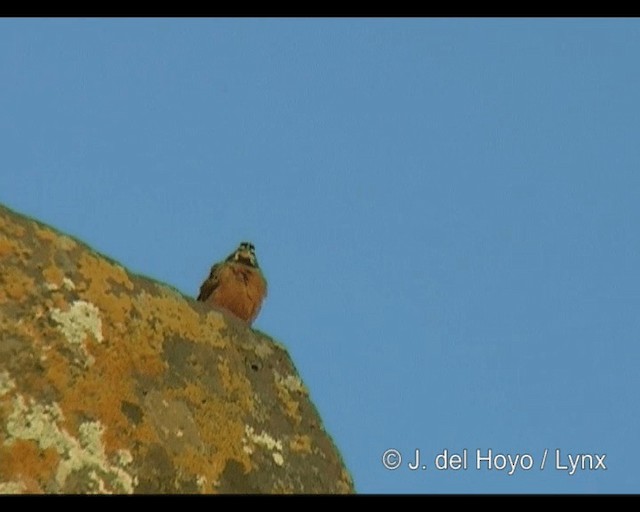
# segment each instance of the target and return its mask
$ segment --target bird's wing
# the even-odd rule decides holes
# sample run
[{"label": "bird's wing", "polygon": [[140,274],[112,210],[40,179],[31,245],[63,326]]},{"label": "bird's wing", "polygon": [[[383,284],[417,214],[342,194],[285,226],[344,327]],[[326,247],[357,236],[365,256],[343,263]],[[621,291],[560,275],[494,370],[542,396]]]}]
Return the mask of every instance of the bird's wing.
[{"label": "bird's wing", "polygon": [[197,298],[198,301],[206,301],[210,297],[214,290],[218,287],[219,283],[219,279],[221,267],[221,263],[217,263],[212,266],[209,276],[203,283],[200,288],[199,294]]}]

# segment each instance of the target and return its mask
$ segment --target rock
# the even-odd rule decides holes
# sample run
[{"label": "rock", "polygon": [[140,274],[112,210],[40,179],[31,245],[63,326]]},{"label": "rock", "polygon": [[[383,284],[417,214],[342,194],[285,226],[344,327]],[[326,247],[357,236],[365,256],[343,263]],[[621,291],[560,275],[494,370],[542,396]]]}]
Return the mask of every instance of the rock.
[{"label": "rock", "polygon": [[122,266],[68,236],[0,205],[0,493],[353,493],[353,483],[286,350],[271,338],[161,283],[129,273]]}]

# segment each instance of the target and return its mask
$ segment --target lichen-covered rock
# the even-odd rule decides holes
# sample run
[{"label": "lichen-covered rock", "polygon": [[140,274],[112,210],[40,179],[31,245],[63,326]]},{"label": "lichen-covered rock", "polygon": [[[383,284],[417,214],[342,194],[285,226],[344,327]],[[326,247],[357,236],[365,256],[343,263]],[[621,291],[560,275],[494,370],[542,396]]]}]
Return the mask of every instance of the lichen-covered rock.
[{"label": "lichen-covered rock", "polygon": [[327,433],[286,351],[273,340],[238,321],[193,300],[164,285],[133,274],[78,241],[0,205],[0,493],[326,493],[353,492],[353,484],[337,450]]}]

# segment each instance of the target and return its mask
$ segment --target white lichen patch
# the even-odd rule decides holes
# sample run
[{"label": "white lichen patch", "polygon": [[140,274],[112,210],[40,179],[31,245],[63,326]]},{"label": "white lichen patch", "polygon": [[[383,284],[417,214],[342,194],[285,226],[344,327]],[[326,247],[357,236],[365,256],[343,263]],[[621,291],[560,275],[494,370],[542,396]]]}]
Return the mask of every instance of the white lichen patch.
[{"label": "white lichen patch", "polygon": [[260,342],[255,344],[254,348],[254,352],[263,360],[269,358],[273,354],[273,350],[269,343],[264,342]]},{"label": "white lichen patch", "polygon": [[65,337],[69,343],[79,346],[82,357],[75,361],[88,367],[93,365],[95,361],[94,357],[89,353],[85,344],[88,335],[92,335],[95,340],[99,342],[103,342],[102,325],[99,309],[91,303],[79,300],[73,302],[68,310],[63,311],[57,308],[52,309],[50,313],[51,318],[58,324],[57,328]]},{"label": "white lichen patch", "polygon": [[196,480],[198,486],[201,491],[205,491],[206,490],[207,478],[203,475],[198,475],[197,479]]},{"label": "white lichen patch", "polygon": [[277,384],[285,388],[290,392],[294,392],[301,393],[308,396],[308,390],[299,377],[291,374],[284,377],[274,370],[274,376]]},{"label": "white lichen patch", "polygon": [[19,494],[23,493],[26,489],[26,487],[23,483],[19,482],[0,482],[0,494]]},{"label": "white lichen patch", "polygon": [[78,300],[73,302],[67,311],[63,311],[57,308],[53,308],[50,314],[52,319],[58,324],[58,328],[70,343],[79,344],[83,343],[86,338],[87,334],[91,334],[99,342],[103,342],[102,325],[99,309],[91,303],[82,300]]},{"label": "white lichen patch", "polygon": [[103,481],[96,472],[93,470],[89,473],[89,477],[91,482],[91,489],[87,494],[113,494],[113,492],[106,488]]},{"label": "white lichen patch", "polygon": [[64,235],[56,235],[56,245],[60,248],[66,251],[71,251],[77,246],[76,242],[72,239]]},{"label": "white lichen patch", "polygon": [[263,431],[258,435],[251,426],[245,424],[245,438],[243,438],[243,449],[246,453],[251,454],[254,452],[253,448],[249,445],[249,441],[254,444],[265,448],[273,452],[272,456],[275,463],[280,467],[284,462],[284,458],[282,454],[282,442]]},{"label": "white lichen patch", "polygon": [[[73,281],[67,277],[65,276],[62,281],[62,287],[70,291],[75,290],[75,285]],[[60,288],[57,284],[49,282],[45,282],[45,286],[48,291],[55,291],[59,289]]]},{"label": "white lichen patch", "polygon": [[116,464],[111,464],[106,455],[102,441],[103,427],[98,421],[85,422],[80,425],[77,439],[58,425],[64,420],[62,412],[57,404],[45,405],[37,403],[32,400],[27,401],[20,395],[13,400],[13,409],[6,422],[6,431],[8,435],[4,445],[10,445],[17,439],[35,441],[41,450],[52,448],[60,455],[60,461],[56,471],[56,483],[62,491],[69,475],[74,472],[86,471],[95,492],[107,492],[132,493],[136,480],[122,468],[122,456],[120,452]]},{"label": "white lichen patch", "polygon": [[270,450],[276,449],[280,451],[282,450],[282,442],[276,439],[267,433],[263,431],[259,434],[256,434],[255,430],[251,426],[247,425],[245,427],[245,433],[247,437],[251,441],[256,444],[264,447]]},{"label": "white lichen patch", "polygon": [[118,462],[120,466],[124,466],[128,465],[133,462],[133,457],[130,452],[129,450],[122,449],[117,451]]},{"label": "white lichen patch", "polygon": [[284,464],[284,459],[282,455],[278,452],[274,452],[273,455],[272,453],[273,459],[276,464],[276,465],[281,466]]},{"label": "white lichen patch", "polygon": [[15,388],[15,381],[12,379],[7,371],[0,371],[0,396],[4,395],[10,391]]}]

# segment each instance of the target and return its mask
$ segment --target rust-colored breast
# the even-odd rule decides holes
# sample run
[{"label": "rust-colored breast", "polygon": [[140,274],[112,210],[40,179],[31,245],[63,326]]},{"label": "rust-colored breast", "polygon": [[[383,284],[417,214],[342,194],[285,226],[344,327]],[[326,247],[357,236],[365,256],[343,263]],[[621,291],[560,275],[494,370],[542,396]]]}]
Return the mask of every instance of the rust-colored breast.
[{"label": "rust-colored breast", "polygon": [[[237,263],[226,262],[213,268],[208,280],[203,284],[199,299],[211,304],[216,307],[227,310],[236,316],[251,324],[257,316],[267,292],[267,284],[260,270],[249,266]],[[205,297],[204,290],[211,291]]]}]

